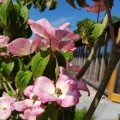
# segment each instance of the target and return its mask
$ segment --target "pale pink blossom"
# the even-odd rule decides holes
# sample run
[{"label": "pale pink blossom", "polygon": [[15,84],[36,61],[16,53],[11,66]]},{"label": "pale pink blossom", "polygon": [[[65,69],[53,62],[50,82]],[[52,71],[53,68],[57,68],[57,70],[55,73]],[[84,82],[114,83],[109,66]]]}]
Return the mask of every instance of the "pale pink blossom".
[{"label": "pale pink blossom", "polygon": [[24,114],[20,114],[19,116],[24,120],[36,120],[36,116],[30,114],[31,112],[31,110],[30,109],[26,109],[24,112]]},{"label": "pale pink blossom", "polygon": [[77,83],[78,87],[78,89],[84,91],[88,92],[88,95],[90,95],[90,92],[86,84],[82,79],[78,80],[77,79],[74,75],[70,74],[70,72],[68,72],[65,68],[61,67],[60,68],[60,74],[62,75],[66,75],[70,77],[71,79],[72,77],[72,81],[73,80]]},{"label": "pale pink blossom", "polygon": [[1,36],[0,34],[0,48],[1,48],[5,47],[8,43],[9,39],[9,37],[5,36]]},{"label": "pale pink blossom", "polygon": [[13,105],[15,109],[16,110],[21,112],[29,109],[31,110],[30,113],[31,116],[36,116],[42,114],[45,110],[44,106],[41,101],[39,97],[36,93],[34,93],[32,84],[31,86],[28,86],[24,91],[24,95],[28,97],[29,98],[21,101],[18,101],[13,104]]},{"label": "pale pink blossom", "polygon": [[33,89],[34,93],[35,93],[39,96],[40,96],[41,101],[44,103],[52,101],[56,101],[57,103],[58,104],[63,107],[68,107],[76,105],[79,101],[80,94],[77,88],[77,85],[75,81],[71,80],[72,78],[67,77],[69,76],[64,75],[60,75],[55,85],[53,83],[49,78],[43,76],[39,77],[35,80]]},{"label": "pale pink blossom", "polygon": [[66,51],[71,50],[71,51],[75,50],[74,39],[78,39],[79,37],[80,36],[73,33],[73,32],[67,29],[69,25],[69,23],[66,23],[62,25],[62,26],[57,29],[51,26],[51,24],[45,19],[41,19],[37,21],[36,22],[32,20],[28,20],[28,24],[29,24],[33,32],[34,33],[40,36],[45,39],[45,40],[49,42],[49,46],[47,47],[51,47],[52,50],[57,50]]},{"label": "pale pink blossom", "polygon": [[25,38],[20,38],[16,39],[7,45],[7,50],[12,54],[16,56],[23,56],[28,55],[32,53],[36,50],[37,50],[41,42],[41,38],[38,36],[37,36],[31,40],[29,40]]},{"label": "pale pink blossom", "polygon": [[7,93],[3,93],[2,97],[0,97],[0,120],[7,120],[10,116],[12,112],[14,109],[15,108],[11,105],[15,102],[15,98],[10,97]]}]

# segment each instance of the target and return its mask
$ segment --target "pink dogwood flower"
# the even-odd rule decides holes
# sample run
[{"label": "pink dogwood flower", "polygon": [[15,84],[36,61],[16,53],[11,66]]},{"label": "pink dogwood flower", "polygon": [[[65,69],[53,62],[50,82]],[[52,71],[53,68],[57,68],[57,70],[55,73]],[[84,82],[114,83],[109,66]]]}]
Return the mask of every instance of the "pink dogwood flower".
[{"label": "pink dogwood flower", "polygon": [[77,81],[77,77],[76,79],[75,76],[69,73],[65,68],[61,67],[60,68],[60,74],[62,75],[66,75],[70,77],[71,79],[72,77],[72,80],[76,81],[77,85],[78,85],[78,89],[84,91],[88,92],[88,97],[90,94],[90,92],[86,84],[82,79],[78,80]]},{"label": "pink dogwood flower", "polygon": [[7,37],[3,36],[0,35],[0,48],[1,48],[5,47],[8,43],[9,39],[9,37],[5,36]]},{"label": "pink dogwood flower", "polygon": [[41,42],[41,38],[38,36],[37,36],[31,40],[29,40],[25,38],[20,38],[16,39],[7,45],[7,50],[11,53],[16,56],[23,56],[28,55],[32,53],[36,50],[37,50]]},{"label": "pink dogwood flower", "polygon": [[7,93],[3,93],[2,97],[0,97],[0,120],[7,120],[11,114],[14,109],[15,108],[11,105],[15,102],[15,98],[10,97]]},{"label": "pink dogwood flower", "polygon": [[53,83],[49,78],[42,76],[37,78],[34,83],[33,91],[39,96],[40,96],[41,101],[44,103],[52,101],[56,101],[57,103],[58,104],[63,107],[68,107],[76,105],[79,101],[80,94],[77,88],[77,85],[75,81],[71,80],[72,78],[67,77],[69,76],[64,75],[60,75],[55,85]]},{"label": "pink dogwood flower", "polygon": [[73,39],[78,39],[79,37],[80,36],[73,33],[73,32],[66,29],[69,25],[69,23],[66,23],[57,29],[51,26],[51,24],[45,19],[41,19],[37,21],[36,22],[32,20],[28,20],[28,24],[30,25],[31,29],[33,32],[34,33],[40,36],[45,39],[45,40],[49,42],[49,46],[47,47],[51,47],[52,50],[59,50],[64,51],[73,50],[71,51],[75,50],[74,42]]},{"label": "pink dogwood flower", "polygon": [[[29,86],[24,90],[24,95],[28,97],[29,98],[21,101],[18,101],[13,104],[13,105],[15,109],[16,110],[21,112],[26,110],[30,109],[30,113],[28,113],[32,116],[36,116],[42,114],[45,110],[44,106],[41,101],[39,96],[33,91],[33,85]],[[25,116],[24,117],[26,116],[27,117],[25,114],[27,113],[25,111],[24,114]]]}]

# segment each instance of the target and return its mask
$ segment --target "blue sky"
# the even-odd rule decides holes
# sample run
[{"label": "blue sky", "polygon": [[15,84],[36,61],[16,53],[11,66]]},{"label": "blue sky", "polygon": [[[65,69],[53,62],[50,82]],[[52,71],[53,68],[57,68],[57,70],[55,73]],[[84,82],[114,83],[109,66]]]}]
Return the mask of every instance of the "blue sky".
[{"label": "blue sky", "polygon": [[[51,24],[55,27],[57,27],[61,25],[66,22],[70,22],[71,24],[71,30],[75,30],[76,28],[76,22],[80,20],[83,20],[85,18],[89,18],[95,21],[96,21],[97,17],[97,14],[89,12],[85,12],[87,11],[84,9],[77,10],[77,9],[72,8],[69,4],[64,1],[66,0],[58,0],[58,5],[56,9],[55,10],[51,10],[51,11],[47,9],[43,12],[39,12],[38,9],[34,9],[34,8],[31,9],[29,14],[31,19],[36,20],[40,20],[38,19],[44,18],[48,19],[48,22],[49,20]],[[120,5],[120,0],[114,0],[114,5],[112,11],[112,15],[116,15],[116,16],[120,17],[120,11],[119,13]],[[100,15],[99,19],[100,21],[103,17],[105,13],[106,12],[101,12]],[[93,5],[92,4],[92,0],[87,0],[89,4]]]}]

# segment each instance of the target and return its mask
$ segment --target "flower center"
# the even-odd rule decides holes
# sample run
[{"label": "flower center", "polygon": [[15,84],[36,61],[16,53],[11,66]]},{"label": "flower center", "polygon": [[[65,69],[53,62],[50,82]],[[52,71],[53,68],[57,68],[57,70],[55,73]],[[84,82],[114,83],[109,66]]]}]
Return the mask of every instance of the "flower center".
[{"label": "flower center", "polygon": [[3,110],[6,110],[8,108],[4,107]]},{"label": "flower center", "polygon": [[35,101],[39,100],[38,99],[38,98],[35,94],[33,97],[32,95],[32,100]]},{"label": "flower center", "polygon": [[62,92],[60,88],[56,88],[55,90],[55,94],[56,93],[58,97],[62,94]]}]

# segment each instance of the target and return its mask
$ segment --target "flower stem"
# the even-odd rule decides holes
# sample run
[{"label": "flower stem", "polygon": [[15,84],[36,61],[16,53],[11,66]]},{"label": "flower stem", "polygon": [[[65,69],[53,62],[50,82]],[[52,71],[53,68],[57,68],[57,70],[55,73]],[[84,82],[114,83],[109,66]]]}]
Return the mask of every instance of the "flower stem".
[{"label": "flower stem", "polygon": [[15,96],[16,92],[15,91],[9,82],[7,82],[8,85],[10,89],[13,93]]},{"label": "flower stem", "polygon": [[6,83],[2,82],[2,83],[4,87],[6,92],[9,93],[8,87],[7,87]]}]

